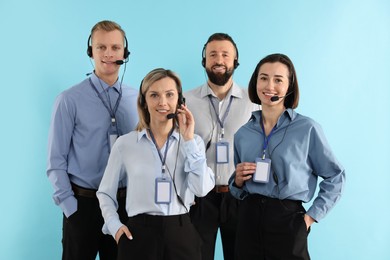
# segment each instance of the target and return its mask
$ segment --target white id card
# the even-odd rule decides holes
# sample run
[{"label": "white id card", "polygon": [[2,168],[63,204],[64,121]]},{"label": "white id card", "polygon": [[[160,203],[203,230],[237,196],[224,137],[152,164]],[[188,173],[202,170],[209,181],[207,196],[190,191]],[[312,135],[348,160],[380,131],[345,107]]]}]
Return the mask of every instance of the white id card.
[{"label": "white id card", "polygon": [[257,158],[256,161],[256,170],[253,176],[253,181],[255,182],[264,183],[268,183],[269,181],[271,166],[271,160],[267,158],[263,159],[261,158]]},{"label": "white id card", "polygon": [[118,137],[118,135],[116,134],[110,134],[109,137],[109,141],[110,148],[111,150],[113,146]]},{"label": "white id card", "polygon": [[229,143],[227,142],[221,142],[221,141],[216,143],[216,163],[218,164],[222,164],[229,163]]},{"label": "white id card", "polygon": [[171,182],[169,179],[157,178],[156,177],[155,184],[155,203],[158,204],[169,204],[171,201]]},{"label": "white id card", "polygon": [[117,130],[115,125],[111,124],[110,124],[107,135],[108,140],[109,144],[110,151],[111,153],[111,150],[114,144],[118,137],[118,135]]}]

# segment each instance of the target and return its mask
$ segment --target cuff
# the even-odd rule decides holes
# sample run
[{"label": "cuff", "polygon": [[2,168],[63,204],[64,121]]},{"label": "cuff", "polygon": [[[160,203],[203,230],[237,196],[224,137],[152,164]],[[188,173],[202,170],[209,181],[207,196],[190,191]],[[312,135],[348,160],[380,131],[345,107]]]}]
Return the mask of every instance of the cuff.
[{"label": "cuff", "polygon": [[70,196],[67,198],[62,202],[59,205],[62,210],[64,214],[67,218],[77,211],[77,200],[74,196]]},{"label": "cuff", "polygon": [[124,224],[120,222],[121,221],[117,218],[113,218],[113,219],[104,224],[103,229],[102,227],[102,232],[105,234],[107,234],[112,235],[115,239],[115,236],[121,226],[125,225]]}]

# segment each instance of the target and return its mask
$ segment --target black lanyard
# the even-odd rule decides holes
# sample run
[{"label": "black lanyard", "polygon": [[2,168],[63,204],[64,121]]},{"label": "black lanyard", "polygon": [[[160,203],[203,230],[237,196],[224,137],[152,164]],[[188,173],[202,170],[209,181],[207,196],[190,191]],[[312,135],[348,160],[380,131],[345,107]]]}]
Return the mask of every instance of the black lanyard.
[{"label": "black lanyard", "polygon": [[[98,95],[99,99],[100,99],[107,110],[108,111],[111,118],[111,122],[114,126],[116,123],[116,117],[115,119],[116,112],[119,106],[120,101],[122,97],[122,92],[120,88],[118,99],[117,97],[117,99],[115,104],[114,109],[112,109],[109,93],[107,94],[106,92],[106,97],[108,102],[108,106],[107,104],[103,98],[102,99],[101,95],[93,83],[90,77],[89,80],[90,84],[95,91]],[[103,91],[105,92],[104,88]]]},{"label": "black lanyard", "polygon": [[166,143],[164,154],[164,157],[161,155],[160,150],[159,150],[154,136],[151,130],[149,128],[148,131],[155,146],[158,152],[158,154],[160,158],[162,165],[162,173],[165,174],[165,169],[167,153],[168,149],[170,136],[172,135],[174,128],[171,128],[173,129],[169,132],[168,137]]},{"label": "black lanyard", "polygon": [[230,97],[230,99],[228,105],[224,114],[221,119],[212,100],[212,98],[210,94],[208,97],[216,115],[218,122],[221,128],[221,138],[225,137],[224,136],[224,125],[226,118],[229,113],[233,98],[232,94]]}]

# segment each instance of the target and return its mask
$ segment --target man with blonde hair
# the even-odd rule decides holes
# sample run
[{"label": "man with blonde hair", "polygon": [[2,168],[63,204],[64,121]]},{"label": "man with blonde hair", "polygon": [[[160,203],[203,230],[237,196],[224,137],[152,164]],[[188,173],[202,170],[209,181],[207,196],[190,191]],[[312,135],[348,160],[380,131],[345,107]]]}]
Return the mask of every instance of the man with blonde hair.
[{"label": "man with blonde hair", "polygon": [[[128,61],[129,54],[125,33],[117,23],[110,21],[101,21],[94,26],[88,39],[87,55],[95,62],[94,72],[89,77],[78,84],[60,94],[55,101],[49,133],[47,175],[54,189],[53,199],[63,212],[63,231],[62,238],[63,250],[62,259],[82,260],[95,259],[98,253],[101,260],[117,259],[117,247],[115,241],[111,236],[103,234],[101,230],[104,223],[96,193],[101,181],[108,159],[113,144],[118,137],[129,132],[134,129],[138,121],[137,108],[137,91],[122,85],[122,80],[118,80],[120,66]],[[120,182],[118,193],[118,215],[125,220],[127,216],[124,206],[126,193],[126,180]]]}]

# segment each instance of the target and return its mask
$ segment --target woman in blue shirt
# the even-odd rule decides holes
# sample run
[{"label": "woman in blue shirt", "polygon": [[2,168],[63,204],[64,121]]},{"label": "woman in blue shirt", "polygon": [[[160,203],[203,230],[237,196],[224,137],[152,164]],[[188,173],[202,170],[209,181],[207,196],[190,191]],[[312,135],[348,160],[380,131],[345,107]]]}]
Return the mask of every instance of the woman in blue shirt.
[{"label": "woman in blue shirt", "polygon": [[[116,141],[112,149],[106,169],[97,194],[104,219],[103,233],[112,235],[118,243],[118,259],[183,259],[200,260],[200,252],[201,240],[190,220],[188,212],[190,206],[194,200],[194,196],[205,196],[214,186],[214,175],[206,163],[204,141],[198,136],[194,134],[194,119],[191,113],[184,104],[180,79],[173,71],[162,69],[155,69],[145,76],[141,84],[138,99],[138,107],[139,121],[137,130],[122,136]],[[126,224],[121,222],[116,211],[118,206],[116,193],[119,181],[124,179],[127,181],[126,209],[129,219]]]},{"label": "woman in blue shirt", "polygon": [[[237,230],[236,247],[239,259],[310,259],[307,247],[307,237],[312,223],[320,221],[324,217],[340,198],[343,189],[345,178],[345,172],[330,149],[320,125],[310,118],[300,115],[294,109],[298,106],[299,96],[298,82],[294,66],[290,59],[284,54],[271,54],[262,59],[257,65],[249,83],[248,92],[251,102],[262,105],[262,109],[253,113],[250,121],[240,128],[234,136],[234,154],[236,170],[229,183],[233,196],[241,200],[239,211],[239,224]],[[314,196],[317,185],[318,176],[322,178],[317,195],[307,212],[301,202],[309,202]]]}]

